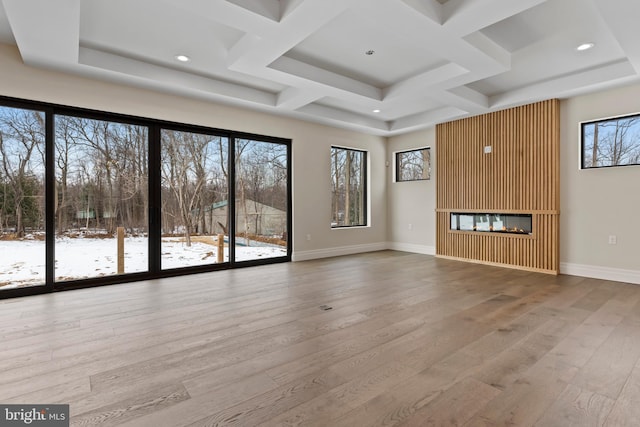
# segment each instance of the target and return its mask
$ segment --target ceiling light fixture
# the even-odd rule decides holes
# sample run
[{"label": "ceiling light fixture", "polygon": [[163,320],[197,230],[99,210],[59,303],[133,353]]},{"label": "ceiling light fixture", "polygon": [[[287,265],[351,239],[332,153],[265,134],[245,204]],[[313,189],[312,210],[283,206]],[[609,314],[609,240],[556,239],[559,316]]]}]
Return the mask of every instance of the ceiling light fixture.
[{"label": "ceiling light fixture", "polygon": [[375,109],[374,108],[373,113],[379,113],[382,111],[379,109]]},{"label": "ceiling light fixture", "polygon": [[595,45],[594,43],[590,42],[588,43],[584,43],[580,45],[576,48],[576,50],[581,51],[585,51],[590,49],[594,47]]},{"label": "ceiling light fixture", "polygon": [[189,57],[185,55],[179,54],[180,55],[175,55],[175,59],[181,62],[186,62],[190,61],[190,59]]},{"label": "ceiling light fixture", "polygon": [[376,52],[373,50],[369,50],[364,53],[369,56],[370,56],[374,54]]}]

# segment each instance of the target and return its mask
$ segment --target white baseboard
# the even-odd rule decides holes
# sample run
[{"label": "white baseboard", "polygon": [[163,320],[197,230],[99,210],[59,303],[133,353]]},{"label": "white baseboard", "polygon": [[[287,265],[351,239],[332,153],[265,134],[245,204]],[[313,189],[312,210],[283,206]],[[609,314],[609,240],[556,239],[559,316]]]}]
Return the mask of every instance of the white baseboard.
[{"label": "white baseboard", "polygon": [[640,284],[640,271],[636,270],[617,269],[608,267],[585,265],[560,262],[560,273],[570,275],[593,278],[614,281],[637,284]]},{"label": "white baseboard", "polygon": [[396,242],[388,242],[388,249],[399,251],[415,253],[423,254],[428,255],[435,255],[435,247],[431,246],[412,244]]},{"label": "white baseboard", "polygon": [[347,255],[384,250],[388,249],[388,244],[386,242],[379,243],[358,245],[354,245],[306,251],[294,251],[292,255],[292,261],[303,261],[322,258]]}]

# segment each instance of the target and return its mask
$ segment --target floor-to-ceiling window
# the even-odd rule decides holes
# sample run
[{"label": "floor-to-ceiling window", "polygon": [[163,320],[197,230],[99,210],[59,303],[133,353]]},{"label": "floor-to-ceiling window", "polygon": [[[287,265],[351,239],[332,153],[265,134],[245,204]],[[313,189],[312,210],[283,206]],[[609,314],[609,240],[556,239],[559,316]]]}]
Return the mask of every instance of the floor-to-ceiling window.
[{"label": "floor-to-ceiling window", "polygon": [[286,256],[287,252],[288,212],[289,210],[287,192],[288,175],[287,158],[287,146],[283,144],[239,138],[235,140],[235,237],[235,258],[239,261],[245,261]]},{"label": "floor-to-ceiling window", "polygon": [[276,138],[33,102],[0,97],[0,290],[0,297],[85,286],[98,285],[239,266],[291,260],[291,224],[290,141]]},{"label": "floor-to-ceiling window", "polygon": [[222,136],[163,129],[161,133],[161,173],[162,190],[161,215],[161,239],[162,269],[168,269],[225,262],[229,261],[228,242],[228,211],[226,207],[229,198],[228,171],[228,138]]},{"label": "floor-to-ceiling window", "polygon": [[55,281],[62,281],[148,271],[148,127],[66,115],[55,115],[55,174],[56,178],[55,223]]}]

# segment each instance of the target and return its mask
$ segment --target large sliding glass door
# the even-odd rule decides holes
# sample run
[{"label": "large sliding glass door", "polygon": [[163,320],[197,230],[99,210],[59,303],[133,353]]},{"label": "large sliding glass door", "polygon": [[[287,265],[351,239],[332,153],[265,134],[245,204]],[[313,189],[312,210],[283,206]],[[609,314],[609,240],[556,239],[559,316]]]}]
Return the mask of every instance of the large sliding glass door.
[{"label": "large sliding glass door", "polygon": [[0,254],[0,291],[11,289],[44,285],[45,279],[46,248],[45,243],[45,114],[40,111],[0,106]]},{"label": "large sliding glass door", "polygon": [[291,225],[290,140],[93,111],[0,97],[0,298],[84,286],[91,286],[291,260]]},{"label": "large sliding glass door", "polygon": [[249,261],[287,256],[287,238],[289,217],[288,182],[288,149],[286,144],[235,138],[235,261]]},{"label": "large sliding glass door", "polygon": [[55,142],[56,187],[55,226],[55,281],[64,281],[148,271],[148,127],[62,115],[56,115],[55,120],[56,137]]},{"label": "large sliding glass door", "polygon": [[161,239],[162,269],[168,269],[229,262],[229,253],[225,246],[228,241],[228,154],[229,146],[227,137],[163,129],[161,133],[161,160],[162,182],[161,222],[162,226]]}]

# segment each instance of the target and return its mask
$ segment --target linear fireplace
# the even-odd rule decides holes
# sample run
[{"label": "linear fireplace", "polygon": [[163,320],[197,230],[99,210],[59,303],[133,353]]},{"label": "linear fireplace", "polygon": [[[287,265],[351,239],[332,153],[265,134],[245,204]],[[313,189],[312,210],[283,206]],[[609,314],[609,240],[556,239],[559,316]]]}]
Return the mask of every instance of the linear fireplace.
[{"label": "linear fireplace", "polygon": [[532,234],[532,214],[484,213],[450,213],[450,230],[477,232],[498,233],[521,234],[529,235]]}]

